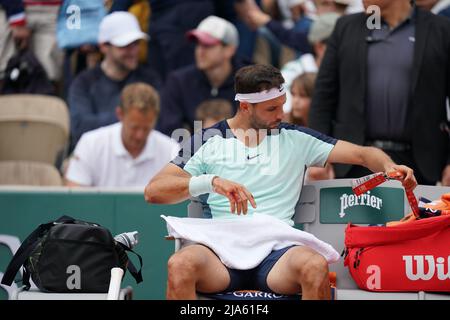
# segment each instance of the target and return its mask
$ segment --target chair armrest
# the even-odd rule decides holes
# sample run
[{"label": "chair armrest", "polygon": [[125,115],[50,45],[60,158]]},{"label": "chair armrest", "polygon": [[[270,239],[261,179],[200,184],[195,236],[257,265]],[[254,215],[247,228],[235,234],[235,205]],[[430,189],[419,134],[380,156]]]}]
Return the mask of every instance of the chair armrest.
[{"label": "chair armrest", "polygon": [[111,269],[111,274],[108,292],[107,295],[107,300],[118,300],[121,288],[122,278],[124,273],[123,269],[122,269],[118,267],[115,267]]},{"label": "chair armrest", "polygon": [[175,246],[174,251],[177,252],[181,247],[181,239],[177,238],[176,238],[173,236],[166,235],[164,238],[166,239],[164,240],[169,240],[173,241],[174,239],[175,243]]}]

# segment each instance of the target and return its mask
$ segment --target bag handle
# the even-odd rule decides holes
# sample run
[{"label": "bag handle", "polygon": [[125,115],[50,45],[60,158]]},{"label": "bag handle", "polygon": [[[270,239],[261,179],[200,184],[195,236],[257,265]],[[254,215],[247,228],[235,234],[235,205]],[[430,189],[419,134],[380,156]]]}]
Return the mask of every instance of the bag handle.
[{"label": "bag handle", "polygon": [[[20,268],[29,257],[33,251],[36,247],[38,243],[39,238],[55,224],[60,223],[70,223],[76,220],[71,217],[67,216],[62,216],[54,221],[47,223],[39,225],[24,241],[21,245],[8,265],[1,282],[2,284],[10,286],[14,280],[16,275]],[[28,290],[30,285],[26,278],[25,285]]]},{"label": "bag handle", "polygon": [[347,248],[356,247],[363,247],[389,244],[401,241],[413,240],[427,236],[450,227],[450,215],[446,216],[442,216],[432,217],[390,227],[365,227],[348,224],[345,231],[345,244]]},{"label": "bag handle", "polygon": [[141,256],[137,253],[128,247],[124,245],[120,242],[116,242],[126,251],[131,252],[134,254],[138,257],[140,263],[140,267],[139,272],[136,268],[132,262],[131,259],[128,259],[127,268],[130,273],[133,277],[135,279],[136,283],[139,283],[143,281],[142,273],[143,261]]}]

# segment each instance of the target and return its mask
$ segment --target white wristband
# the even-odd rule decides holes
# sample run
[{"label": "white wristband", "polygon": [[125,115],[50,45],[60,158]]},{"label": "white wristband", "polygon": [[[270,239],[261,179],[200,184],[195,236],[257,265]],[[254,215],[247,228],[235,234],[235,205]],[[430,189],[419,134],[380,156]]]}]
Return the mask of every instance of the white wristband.
[{"label": "white wristband", "polygon": [[191,196],[196,197],[202,194],[210,193],[214,192],[214,189],[212,185],[212,181],[216,175],[212,174],[203,174],[205,175],[195,176],[191,177],[190,181],[189,182],[189,192]]}]

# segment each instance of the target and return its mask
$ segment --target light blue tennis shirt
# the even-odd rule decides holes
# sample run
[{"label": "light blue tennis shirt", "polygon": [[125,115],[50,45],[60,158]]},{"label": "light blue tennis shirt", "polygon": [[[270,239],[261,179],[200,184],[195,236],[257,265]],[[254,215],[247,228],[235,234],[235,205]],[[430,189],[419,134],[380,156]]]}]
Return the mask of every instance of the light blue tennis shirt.
[{"label": "light blue tennis shirt", "polygon": [[[226,119],[209,128],[205,129],[191,137],[190,143],[184,144],[177,157],[172,162],[193,176],[198,176],[204,174],[213,174],[225,179],[242,184],[253,194],[257,206],[256,210],[248,203],[248,217],[255,213],[271,215],[284,221],[290,225],[294,224],[292,220],[302,187],[306,168],[312,166],[324,166],[337,140],[317,132],[311,129],[285,123],[281,123],[276,130],[269,130],[269,133],[257,147],[249,148],[233,134]],[[231,213],[229,201],[226,197],[215,193],[200,196],[204,204],[204,213],[205,217],[222,218],[235,218],[239,216]]]}]

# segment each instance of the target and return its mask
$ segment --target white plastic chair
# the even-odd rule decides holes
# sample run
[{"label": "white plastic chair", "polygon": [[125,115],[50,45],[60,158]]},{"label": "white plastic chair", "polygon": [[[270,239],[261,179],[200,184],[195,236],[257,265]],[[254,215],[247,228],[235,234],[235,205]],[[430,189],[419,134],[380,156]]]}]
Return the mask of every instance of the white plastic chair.
[{"label": "white plastic chair", "polygon": [[0,96],[0,161],[16,160],[35,161],[54,164],[59,152],[64,151],[68,141],[69,133],[69,114],[67,105],[62,99],[52,96],[29,94],[14,94]]},{"label": "white plastic chair", "polygon": [[0,161],[0,185],[19,185],[42,186],[63,186],[63,180],[59,172],[55,166],[51,164],[40,162],[17,160],[19,161]]}]

